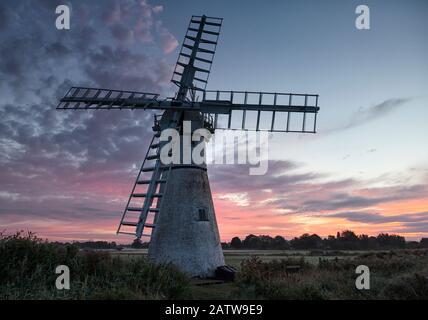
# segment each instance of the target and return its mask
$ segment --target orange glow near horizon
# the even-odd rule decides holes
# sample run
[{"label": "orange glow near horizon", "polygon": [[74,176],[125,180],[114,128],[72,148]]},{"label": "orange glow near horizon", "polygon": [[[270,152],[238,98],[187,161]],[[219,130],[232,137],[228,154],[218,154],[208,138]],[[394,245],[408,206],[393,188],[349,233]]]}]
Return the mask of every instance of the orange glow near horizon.
[{"label": "orange glow near horizon", "polygon": [[[271,192],[259,193],[249,202],[245,197],[228,193],[227,197],[214,191],[213,196],[218,224],[222,241],[230,241],[232,237],[237,236],[243,238],[249,234],[276,236],[280,235],[288,239],[307,233],[315,233],[323,237],[345,230],[351,230],[358,234],[376,235],[380,233],[392,233],[402,235],[408,240],[415,240],[428,236],[428,230],[423,232],[412,232],[403,227],[403,223],[397,222],[376,223],[351,221],[341,217],[328,217],[336,212],[327,210],[302,214],[289,213],[274,206],[268,200],[273,196]],[[129,243],[134,239],[126,236],[117,236],[115,232],[120,216],[123,197],[117,197],[118,193],[123,193],[121,188],[109,188],[103,187],[104,197],[97,198],[97,202],[103,203],[103,199],[111,198],[106,203],[113,204],[109,212],[117,212],[117,216],[102,217],[98,216],[103,210],[91,213],[90,221],[86,221],[87,217],[75,218],[71,221],[49,218],[41,218],[37,220],[30,218],[11,223],[3,224],[1,228],[9,233],[19,230],[27,230],[35,232],[37,236],[52,241],[79,241],[98,240],[115,241],[119,243]],[[405,214],[414,214],[428,212],[428,199],[419,198],[386,202],[361,210],[368,211],[387,217],[401,216]],[[348,211],[360,211],[348,209]]]}]

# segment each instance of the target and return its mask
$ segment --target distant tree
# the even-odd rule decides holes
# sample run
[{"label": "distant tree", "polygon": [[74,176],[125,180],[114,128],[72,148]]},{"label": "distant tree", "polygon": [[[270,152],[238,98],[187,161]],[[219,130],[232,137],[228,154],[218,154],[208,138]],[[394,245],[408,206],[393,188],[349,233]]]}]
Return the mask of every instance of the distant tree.
[{"label": "distant tree", "polygon": [[346,231],[342,231],[341,236],[341,238],[343,238],[349,241],[358,241],[358,237],[353,231],[349,230],[344,230]]},{"label": "distant tree", "polygon": [[377,236],[377,241],[380,247],[383,248],[387,249],[391,248],[404,248],[406,244],[405,239],[404,237],[396,235],[391,235],[382,233]]},{"label": "distant tree", "polygon": [[143,244],[141,240],[141,239],[136,238],[131,245],[132,248],[138,249],[143,248]]},{"label": "distant tree", "polygon": [[318,249],[322,248],[323,240],[316,234],[314,234],[310,235],[306,233],[301,236],[302,237],[292,239],[290,242],[291,246],[295,249]]},{"label": "distant tree", "polygon": [[406,248],[411,249],[419,249],[421,245],[420,242],[414,241],[410,241],[406,243]]},{"label": "distant tree", "polygon": [[421,247],[426,248],[428,248],[428,238],[422,238],[420,241],[420,243]]},{"label": "distant tree", "polygon": [[242,244],[243,248],[252,249],[256,249],[260,248],[260,239],[256,235],[250,234],[242,241]]},{"label": "distant tree", "polygon": [[267,235],[260,235],[259,237],[259,241],[260,240],[258,249],[271,249],[274,245],[274,239],[271,237]]},{"label": "distant tree", "polygon": [[357,235],[354,232],[349,230],[341,231],[341,235],[338,241],[339,241],[339,245],[341,249],[343,249],[354,250],[359,248],[359,239]]},{"label": "distant tree", "polygon": [[232,248],[239,249],[242,247],[242,242],[240,238],[238,237],[233,237],[230,243],[230,245]]},{"label": "distant tree", "polygon": [[370,236],[368,242],[369,240],[369,244],[368,249],[373,250],[378,249],[379,247],[379,245],[376,237],[374,236]]},{"label": "distant tree", "polygon": [[73,244],[79,248],[84,249],[114,249],[118,246],[117,245],[115,242],[99,241],[88,241],[84,242],[73,242]]},{"label": "distant tree", "polygon": [[359,249],[370,249],[370,237],[368,235],[362,234],[358,236],[359,245]]},{"label": "distant tree", "polygon": [[388,249],[413,248],[428,247],[428,238],[421,239],[421,242],[406,242],[404,237],[396,235],[380,234],[376,237],[363,234],[359,235],[350,230],[345,230],[337,233],[336,237],[331,235],[323,239],[316,234],[310,234],[306,233],[299,237],[296,237],[289,241],[279,235],[273,238],[268,235],[261,235],[257,236],[253,234],[247,235],[243,241],[238,237],[232,238],[231,242],[226,244],[221,244],[225,248],[231,247],[237,249],[270,249],[285,250],[290,248],[304,250],[324,249],[341,250],[365,250]]},{"label": "distant tree", "polygon": [[283,237],[278,235],[273,240],[273,247],[274,249],[283,250],[289,249],[289,245],[287,240]]},{"label": "distant tree", "polygon": [[323,247],[326,249],[336,249],[336,243],[337,241],[334,235],[329,235],[328,237],[323,240]]}]

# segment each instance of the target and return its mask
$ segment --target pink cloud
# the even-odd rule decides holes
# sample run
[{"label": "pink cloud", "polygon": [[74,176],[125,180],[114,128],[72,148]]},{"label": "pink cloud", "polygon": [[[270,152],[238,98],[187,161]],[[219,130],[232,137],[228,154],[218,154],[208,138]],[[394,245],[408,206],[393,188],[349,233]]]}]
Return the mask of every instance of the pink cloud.
[{"label": "pink cloud", "polygon": [[113,7],[107,10],[103,17],[104,22],[110,27],[110,31],[114,38],[121,42],[128,42],[135,39],[144,43],[150,43],[157,39],[159,40],[159,44],[165,54],[172,53],[179,44],[177,40],[155,15],[163,11],[164,7],[161,5],[151,5],[148,1],[144,0],[137,3],[130,4],[120,1],[115,1]]},{"label": "pink cloud", "polygon": [[163,49],[166,54],[172,53],[177,47],[178,45],[178,41],[172,36],[168,36],[162,41],[163,43]]},{"label": "pink cloud", "polygon": [[162,48],[165,54],[169,54],[173,52],[176,49],[179,44],[177,40],[163,25],[161,21],[157,21],[156,26],[157,32],[158,32],[161,43]]}]

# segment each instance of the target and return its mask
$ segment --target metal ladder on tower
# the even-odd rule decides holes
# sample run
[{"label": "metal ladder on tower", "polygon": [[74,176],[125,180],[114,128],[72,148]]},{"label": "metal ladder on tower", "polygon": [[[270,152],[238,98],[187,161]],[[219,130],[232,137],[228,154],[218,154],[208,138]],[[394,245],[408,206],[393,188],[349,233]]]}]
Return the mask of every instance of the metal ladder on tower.
[{"label": "metal ladder on tower", "polygon": [[[153,129],[155,132],[152,139],[132,190],[120,222],[117,230],[117,234],[122,234],[133,235],[137,237],[146,236],[150,237],[152,233],[142,233],[147,229],[153,230],[156,225],[157,215],[159,212],[162,201],[163,192],[166,188],[162,188],[162,184],[166,186],[167,180],[172,166],[163,166],[160,160],[160,127],[155,115],[155,125]],[[142,177],[148,173],[152,174],[150,179],[146,179]],[[139,199],[144,199],[143,203],[134,203]],[[146,189],[143,191],[139,191],[140,187]],[[148,165],[148,162],[154,162],[156,163]],[[156,203],[154,208],[153,205],[156,198]],[[151,153],[152,149],[156,152]]]}]

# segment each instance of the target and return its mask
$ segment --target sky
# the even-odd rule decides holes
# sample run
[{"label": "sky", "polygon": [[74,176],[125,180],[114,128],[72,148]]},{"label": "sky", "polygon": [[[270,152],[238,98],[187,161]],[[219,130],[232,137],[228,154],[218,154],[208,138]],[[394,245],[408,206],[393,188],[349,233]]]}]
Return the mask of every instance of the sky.
[{"label": "sky", "polygon": [[[106,240],[127,243],[133,239],[114,234],[151,136],[152,113],[139,110],[103,111],[55,111],[56,103],[72,85],[152,92],[171,97],[176,90],[169,80],[191,15],[205,15],[225,18],[207,89],[311,93],[320,95],[317,135],[271,133],[269,141],[269,170],[265,176],[250,176],[246,165],[210,165],[208,169],[221,238],[225,242],[237,235],[258,234],[281,235],[289,239],[307,232],[325,236],[347,229],[372,235],[383,232],[394,233],[416,240],[428,236],[428,89],[428,2],[424,0],[308,1],[205,1],[105,0],[101,1],[2,0],[0,6],[0,231],[30,230],[49,240]],[[66,3],[71,9],[71,30],[55,29],[55,7]],[[370,7],[370,30],[357,30],[355,9],[360,3]]]}]

